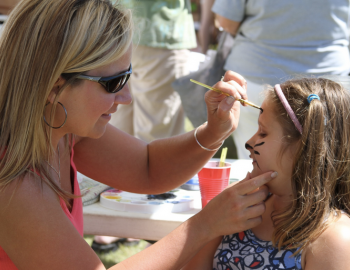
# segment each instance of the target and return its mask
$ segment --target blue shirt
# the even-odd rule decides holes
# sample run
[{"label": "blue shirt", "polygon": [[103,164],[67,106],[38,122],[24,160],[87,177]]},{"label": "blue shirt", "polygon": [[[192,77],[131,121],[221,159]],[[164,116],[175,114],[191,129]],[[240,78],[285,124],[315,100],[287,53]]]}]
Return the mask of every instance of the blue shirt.
[{"label": "blue shirt", "polygon": [[294,75],[306,73],[316,75],[328,74],[343,75],[348,75],[350,68],[348,43],[349,35],[348,25],[349,13],[349,0],[277,0],[216,0],[213,6],[213,11],[218,14],[231,20],[241,22],[232,50],[226,62],[225,69],[235,71],[256,82],[274,84],[285,80]]}]

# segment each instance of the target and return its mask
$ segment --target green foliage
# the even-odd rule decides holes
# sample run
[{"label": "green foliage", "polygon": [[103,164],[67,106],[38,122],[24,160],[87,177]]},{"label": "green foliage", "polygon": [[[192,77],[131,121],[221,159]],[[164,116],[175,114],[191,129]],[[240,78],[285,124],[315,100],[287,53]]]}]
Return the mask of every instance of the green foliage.
[{"label": "green foliage", "polygon": [[[127,242],[123,243],[119,243],[119,247],[117,250],[113,251],[107,253],[97,252],[96,253],[106,268],[109,268],[122,261],[143,250],[149,246],[150,245],[147,241],[141,240],[136,244],[132,244],[132,245]],[[93,241],[93,235],[84,235],[84,238],[87,243],[91,246],[91,245]]]}]

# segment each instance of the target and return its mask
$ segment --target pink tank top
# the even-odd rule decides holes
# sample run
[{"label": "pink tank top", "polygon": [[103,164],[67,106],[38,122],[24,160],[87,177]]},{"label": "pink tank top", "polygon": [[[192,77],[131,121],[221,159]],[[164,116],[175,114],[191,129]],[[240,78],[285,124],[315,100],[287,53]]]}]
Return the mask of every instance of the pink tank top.
[{"label": "pink tank top", "polygon": [[[60,202],[61,208],[80,234],[83,237],[83,213],[82,200],[81,198],[77,198],[73,200],[73,205],[71,213],[62,198],[60,198]],[[0,246],[0,269],[3,270],[18,270],[18,269],[11,260],[3,249]],[[77,171],[75,165],[73,161],[74,151],[75,150],[71,149],[71,170],[74,175],[74,195],[81,195],[80,192],[79,185],[77,179]]]}]

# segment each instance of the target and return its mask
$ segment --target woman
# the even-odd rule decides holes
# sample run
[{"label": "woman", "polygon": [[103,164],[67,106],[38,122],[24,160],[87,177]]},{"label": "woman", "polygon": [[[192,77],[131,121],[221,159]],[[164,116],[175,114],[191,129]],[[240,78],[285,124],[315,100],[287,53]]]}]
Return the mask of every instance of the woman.
[{"label": "woman", "polygon": [[[161,193],[178,186],[187,180],[201,168],[230,133],[237,127],[239,114],[239,103],[232,98],[212,92],[205,94],[208,110],[208,124],[200,127],[195,138],[193,132],[147,144],[111,126],[108,122],[119,104],[128,104],[132,101],[126,81],[132,73],[131,58],[131,40],[133,31],[130,12],[105,0],[23,0],[13,11],[3,30],[0,42],[0,119],[1,124],[0,145],[1,156],[0,167],[0,269],[85,269],[106,269],[83,238],[82,206],[76,176],[76,169],[88,176],[108,185],[127,191],[143,193]],[[227,189],[208,204],[205,209],[181,225],[169,235],[144,251],[110,269],[179,269],[206,243],[217,236],[236,232],[258,225],[265,207],[262,202],[268,194],[265,187],[250,195],[246,195],[271,179],[271,172]],[[233,96],[247,98],[245,91],[240,85],[244,84],[243,78],[229,71],[225,76],[226,83],[220,81],[215,87]]]}]

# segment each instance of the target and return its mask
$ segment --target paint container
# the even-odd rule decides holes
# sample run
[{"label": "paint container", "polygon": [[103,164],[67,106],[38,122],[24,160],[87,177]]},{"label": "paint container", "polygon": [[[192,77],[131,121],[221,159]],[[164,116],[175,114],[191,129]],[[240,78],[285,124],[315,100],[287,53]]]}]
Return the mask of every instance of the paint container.
[{"label": "paint container", "polygon": [[181,212],[187,211],[194,207],[194,197],[187,194],[186,195],[186,191],[182,191],[175,192],[176,196],[171,196],[163,197],[166,199],[156,199],[159,198],[155,195],[138,194],[117,190],[108,190],[108,191],[101,193],[100,200],[101,205],[107,208],[119,211],[131,212],[146,213],[153,213],[162,212],[164,213]]}]

